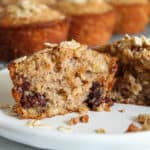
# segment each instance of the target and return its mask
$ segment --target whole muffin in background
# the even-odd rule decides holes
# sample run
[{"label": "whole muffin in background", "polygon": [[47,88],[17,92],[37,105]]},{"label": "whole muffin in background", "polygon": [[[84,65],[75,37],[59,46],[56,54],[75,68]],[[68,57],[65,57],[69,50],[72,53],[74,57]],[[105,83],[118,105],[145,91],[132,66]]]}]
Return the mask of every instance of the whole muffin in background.
[{"label": "whole muffin in background", "polygon": [[0,59],[3,60],[10,60],[24,55],[28,55],[43,48],[45,42],[58,43],[67,39],[68,35],[69,25],[69,21],[67,17],[66,17],[61,13],[48,7],[47,5],[34,2],[33,2],[29,0],[24,0],[12,5],[8,5],[5,7],[0,9],[1,12],[0,17]]},{"label": "whole muffin in background", "polygon": [[117,21],[115,31],[116,33],[120,33],[122,34],[127,33],[131,34],[138,33],[144,30],[149,21],[148,11],[148,0],[108,0],[113,6],[115,8],[117,16]]},{"label": "whole muffin in background", "polygon": [[103,1],[90,1],[86,0],[82,1],[73,1],[61,0],[56,3],[55,8],[56,8],[60,11],[72,17],[71,25],[69,35],[69,39],[74,39],[78,41],[83,44],[87,44],[91,46],[100,44],[104,44],[107,43],[110,38],[111,38],[115,23],[115,19],[116,19],[115,13],[112,7]]},{"label": "whole muffin in background", "polygon": [[1,6],[5,6],[9,4],[13,4],[17,3],[18,0],[0,0],[0,4]]},{"label": "whole muffin in background", "polygon": [[148,0],[148,8],[149,20],[150,18],[150,0]]},{"label": "whole muffin in background", "polygon": [[[9,5],[10,4],[15,4],[22,1],[23,0],[1,0],[0,3],[0,5],[5,6]],[[56,1],[57,0],[29,0],[33,2],[34,1],[35,2],[44,3],[50,5],[54,4]]]}]

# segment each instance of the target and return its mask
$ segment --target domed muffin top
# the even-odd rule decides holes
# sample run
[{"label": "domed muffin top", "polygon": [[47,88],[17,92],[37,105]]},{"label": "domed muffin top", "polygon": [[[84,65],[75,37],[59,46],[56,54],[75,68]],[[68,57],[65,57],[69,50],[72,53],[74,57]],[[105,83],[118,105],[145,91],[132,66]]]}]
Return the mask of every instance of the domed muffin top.
[{"label": "domed muffin top", "polygon": [[48,7],[47,5],[40,3],[36,3],[35,1],[27,0],[22,0],[15,4],[8,5],[5,7],[0,9],[0,26],[4,27],[17,26],[31,24],[38,23],[47,22],[55,20],[64,19],[65,17],[63,14],[53,9]]},{"label": "domed muffin top", "polygon": [[112,7],[103,0],[61,0],[56,3],[54,7],[64,13],[70,15],[74,15],[89,14],[93,13],[95,14],[104,13],[108,11],[112,10]]}]

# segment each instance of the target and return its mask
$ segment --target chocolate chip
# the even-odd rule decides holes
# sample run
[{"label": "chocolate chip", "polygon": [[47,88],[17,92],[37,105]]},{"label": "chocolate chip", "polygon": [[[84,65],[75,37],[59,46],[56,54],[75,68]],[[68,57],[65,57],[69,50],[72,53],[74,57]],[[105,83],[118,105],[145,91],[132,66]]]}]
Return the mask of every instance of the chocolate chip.
[{"label": "chocolate chip", "polygon": [[90,92],[86,100],[86,102],[89,108],[93,109],[97,109],[95,108],[100,105],[100,99],[102,95],[102,90],[101,85],[97,82],[93,82],[91,89],[90,87]]},{"label": "chocolate chip", "polygon": [[29,90],[30,86],[30,83],[26,81],[24,81],[22,85],[22,89],[25,90]]},{"label": "chocolate chip", "polygon": [[92,110],[96,110],[96,109],[99,105],[103,103],[107,103],[112,104],[112,100],[108,97],[105,97],[103,94],[103,89],[101,85],[97,82],[93,82],[91,89],[90,87],[90,92],[85,102],[87,103],[88,107],[92,109]]},{"label": "chocolate chip", "polygon": [[21,102],[22,107],[26,108],[37,107],[45,107],[47,102],[46,98],[44,96],[37,93],[32,93],[32,95],[25,96],[25,95],[22,97]]}]

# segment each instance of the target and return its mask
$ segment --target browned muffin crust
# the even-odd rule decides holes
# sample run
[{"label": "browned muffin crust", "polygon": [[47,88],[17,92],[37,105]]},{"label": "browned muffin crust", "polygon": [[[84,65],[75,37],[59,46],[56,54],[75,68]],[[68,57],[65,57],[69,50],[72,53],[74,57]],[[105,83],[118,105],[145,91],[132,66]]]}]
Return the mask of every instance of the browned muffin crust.
[{"label": "browned muffin crust", "polygon": [[31,54],[34,52],[44,48],[44,42],[58,43],[67,39],[68,35],[69,26],[70,22],[69,19],[62,14],[55,10],[54,10],[43,4],[35,3],[29,2],[31,1],[26,0],[16,4],[17,5],[8,5],[7,7],[0,9],[3,11],[0,15],[1,20],[0,21],[0,59],[3,60],[11,60],[18,57]]},{"label": "browned muffin crust", "polygon": [[66,14],[71,16],[72,20],[69,35],[69,39],[74,39],[78,41],[83,44],[87,44],[91,46],[100,44],[104,44],[108,42],[108,41],[112,35],[112,31],[113,32],[116,19],[115,13],[112,7],[103,1],[103,2],[92,1],[83,3],[77,3],[63,0],[59,2],[58,2],[55,7],[56,8]]},{"label": "browned muffin crust", "polygon": [[[115,15],[114,11],[110,11],[103,14],[87,14],[76,16],[72,16],[72,20],[69,35],[69,39],[74,39],[78,41],[83,44],[87,44],[91,46],[102,44],[106,44],[108,42],[112,35],[112,33],[114,29],[116,19],[116,15]],[[82,19],[82,23],[81,21]]]},{"label": "browned muffin crust", "polygon": [[11,60],[25,55],[29,55],[36,51],[40,50],[40,49],[44,48],[44,44],[45,42],[58,43],[67,39],[68,36],[69,24],[70,21],[67,19],[65,19],[61,20],[38,24],[33,24],[16,27],[8,28],[1,28],[0,26],[0,59],[3,60]]},{"label": "browned muffin crust", "polygon": [[115,31],[117,33],[123,34],[130,33],[128,34],[138,33],[144,31],[144,30],[147,25],[149,21],[148,12],[148,1],[146,0],[127,0],[110,0],[110,2],[116,11],[117,17],[117,19]]},{"label": "browned muffin crust", "polygon": [[96,110],[100,107],[104,109],[109,106],[113,104],[111,98],[110,100],[109,95],[115,81],[114,75],[115,75],[117,68],[116,62],[116,58],[114,58],[104,54],[100,54],[94,50],[88,49],[86,45],[81,45],[73,40],[69,42],[63,42],[58,45],[47,44],[48,46],[45,50],[35,53],[30,56],[21,58],[10,63],[8,67],[10,74],[12,80],[14,85],[12,92],[13,96],[16,101],[17,105],[17,112],[21,118],[34,118],[38,119],[46,117],[51,117],[59,114],[63,114],[71,112],[80,111],[82,106],[88,106],[89,109]]}]

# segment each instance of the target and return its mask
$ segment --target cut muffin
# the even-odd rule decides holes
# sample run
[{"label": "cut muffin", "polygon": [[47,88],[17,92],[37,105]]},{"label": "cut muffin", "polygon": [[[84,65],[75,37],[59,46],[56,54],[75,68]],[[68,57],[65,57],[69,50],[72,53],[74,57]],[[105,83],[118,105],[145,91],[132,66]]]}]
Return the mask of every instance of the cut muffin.
[{"label": "cut muffin", "polygon": [[51,117],[55,115],[63,114],[71,112],[76,112],[80,111],[84,107],[88,107],[93,110],[98,110],[99,107],[104,108],[112,105],[112,101],[109,97],[109,94],[112,88],[115,81],[114,76],[117,70],[116,59],[105,54],[101,54],[93,50],[89,49],[85,45],[81,45],[73,40],[69,42],[63,42],[58,45],[47,44],[47,48],[30,56],[21,58],[14,61],[9,64],[8,67],[14,86],[12,90],[13,97],[15,98],[17,105],[17,112],[21,118],[34,118],[38,119],[46,117]]},{"label": "cut muffin", "polygon": [[148,0],[109,0],[109,1],[115,9],[116,11],[117,17],[117,21],[115,31],[117,33],[123,34],[128,33],[132,34],[134,33],[138,33],[144,30],[149,21],[148,10],[147,12],[148,6]]},{"label": "cut muffin", "polygon": [[82,1],[70,1],[62,0],[58,2],[57,2],[55,6],[57,9],[70,16],[71,16],[72,20],[69,35],[69,39],[74,39],[80,42],[80,43],[87,44],[91,46],[101,44],[107,43],[111,36],[114,28],[115,22],[115,13],[112,7],[103,1],[86,1],[88,0]]},{"label": "cut muffin", "polygon": [[144,37],[138,38],[140,37],[133,37],[125,36],[124,38],[112,44],[106,46],[102,46],[99,50],[113,55],[113,56],[117,56],[119,59],[119,67],[117,75],[117,80],[115,85],[113,94],[114,98],[115,99],[119,102],[135,104],[148,105],[150,105],[150,40]]},{"label": "cut muffin", "polygon": [[62,41],[66,40],[67,36],[68,36],[69,24],[69,20],[61,13],[48,7],[47,5],[42,4],[33,2],[29,0],[25,0],[21,1],[15,5],[9,5],[1,9],[0,20],[0,59],[7,60],[13,59],[20,56],[27,55],[39,50],[44,47],[43,43],[45,42],[58,43]]}]

